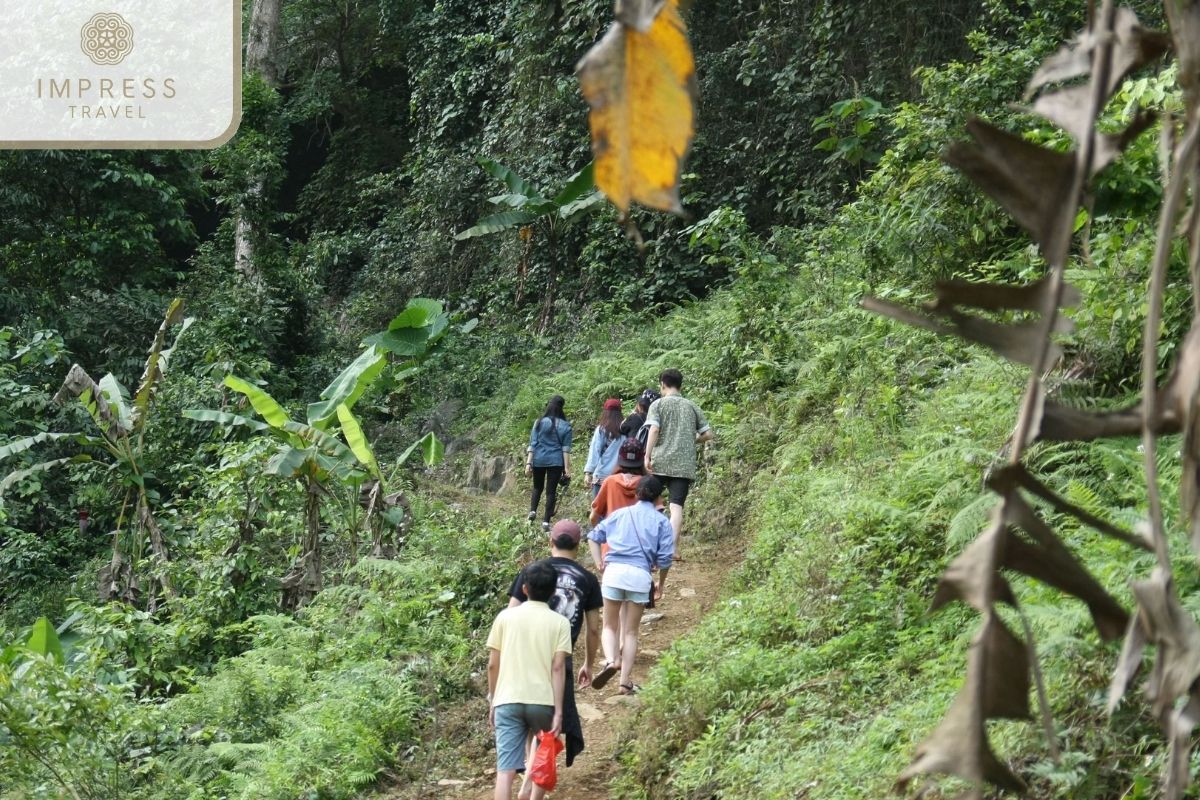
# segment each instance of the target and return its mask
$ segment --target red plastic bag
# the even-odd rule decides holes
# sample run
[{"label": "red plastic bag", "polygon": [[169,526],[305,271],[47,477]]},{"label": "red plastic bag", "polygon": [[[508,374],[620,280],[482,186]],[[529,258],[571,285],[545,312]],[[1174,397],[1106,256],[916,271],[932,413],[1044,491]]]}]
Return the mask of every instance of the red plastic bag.
[{"label": "red plastic bag", "polygon": [[548,732],[541,732],[537,735],[539,743],[532,764],[530,776],[534,783],[547,791],[551,791],[555,788],[557,781],[557,772],[556,763],[558,753],[562,751],[564,747],[557,737]]}]

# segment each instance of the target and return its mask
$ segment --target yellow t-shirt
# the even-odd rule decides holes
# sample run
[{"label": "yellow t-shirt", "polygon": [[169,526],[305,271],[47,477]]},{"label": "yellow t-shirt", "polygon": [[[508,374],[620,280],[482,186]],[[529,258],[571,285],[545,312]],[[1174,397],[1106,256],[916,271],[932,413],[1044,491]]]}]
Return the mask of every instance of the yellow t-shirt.
[{"label": "yellow t-shirt", "polygon": [[521,605],[503,610],[494,621],[487,640],[487,646],[500,652],[499,672],[492,703],[497,706],[510,703],[521,703],[554,706],[552,666],[555,653],[571,654],[570,625],[566,618],[554,611],[545,602],[527,601]]}]

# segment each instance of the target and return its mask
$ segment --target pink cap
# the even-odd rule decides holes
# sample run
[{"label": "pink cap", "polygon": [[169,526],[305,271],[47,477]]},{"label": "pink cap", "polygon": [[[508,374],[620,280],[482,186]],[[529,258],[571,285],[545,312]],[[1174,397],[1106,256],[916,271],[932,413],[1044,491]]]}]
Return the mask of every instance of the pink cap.
[{"label": "pink cap", "polygon": [[565,534],[571,538],[575,544],[579,543],[582,537],[582,531],[579,525],[575,521],[568,519],[562,519],[555,523],[550,533],[550,537],[552,541]]}]

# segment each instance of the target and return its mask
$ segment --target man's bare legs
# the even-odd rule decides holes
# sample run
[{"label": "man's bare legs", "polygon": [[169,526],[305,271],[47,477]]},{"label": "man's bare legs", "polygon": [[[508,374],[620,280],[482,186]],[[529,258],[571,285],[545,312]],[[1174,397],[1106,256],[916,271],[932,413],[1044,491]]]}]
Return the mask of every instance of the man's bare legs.
[{"label": "man's bare legs", "polygon": [[526,768],[517,800],[542,800],[546,794],[546,790],[538,786],[531,779],[531,772],[539,741],[533,731],[529,731],[527,735],[526,756],[525,762]]},{"label": "man's bare legs", "polygon": [[674,552],[677,558],[680,551],[680,545],[683,522],[683,506],[673,502],[669,504],[670,518],[674,536]]},{"label": "man's bare legs", "polygon": [[497,770],[494,794],[494,800],[511,800],[511,792],[515,782],[516,770]]}]

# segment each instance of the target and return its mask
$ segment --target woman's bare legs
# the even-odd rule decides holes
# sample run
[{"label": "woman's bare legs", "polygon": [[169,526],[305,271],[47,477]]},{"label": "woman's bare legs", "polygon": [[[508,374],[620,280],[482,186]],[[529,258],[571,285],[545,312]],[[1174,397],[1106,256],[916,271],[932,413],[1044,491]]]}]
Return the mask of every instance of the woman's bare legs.
[{"label": "woman's bare legs", "polygon": [[638,647],[640,624],[644,609],[641,603],[627,601],[622,604],[624,606],[622,615],[625,624],[621,649],[621,668],[620,681],[623,686],[632,686],[631,678]]}]

